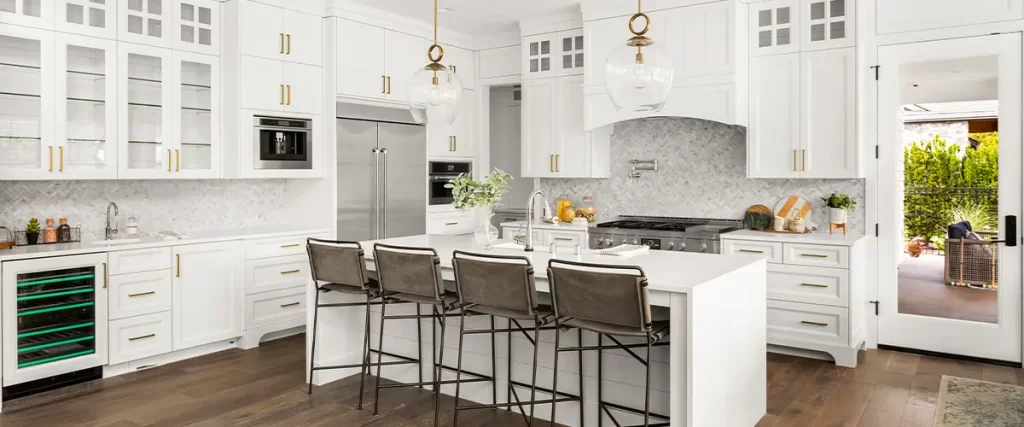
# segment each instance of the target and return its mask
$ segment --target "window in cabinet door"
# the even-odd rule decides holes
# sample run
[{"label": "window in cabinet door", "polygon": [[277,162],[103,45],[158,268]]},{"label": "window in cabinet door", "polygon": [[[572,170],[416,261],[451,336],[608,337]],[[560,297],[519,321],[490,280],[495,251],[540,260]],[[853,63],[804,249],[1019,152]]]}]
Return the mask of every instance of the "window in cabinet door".
[{"label": "window in cabinet door", "polygon": [[64,81],[63,90],[65,103],[63,113],[64,126],[61,143],[63,147],[61,172],[101,172],[114,167],[110,160],[114,143],[109,137],[111,130],[109,126],[112,111],[111,104],[116,101],[109,96],[112,92],[108,70],[108,52],[103,49],[71,45],[67,45],[65,54]]},{"label": "window in cabinet door", "polygon": [[127,59],[127,128],[128,168],[134,170],[161,170],[170,165],[170,150],[165,151],[163,137],[163,112],[164,104],[163,88],[165,73],[162,62],[162,58],[129,53]]},{"label": "window in cabinet door", "polygon": [[795,52],[799,50],[799,40],[798,27],[794,24],[798,17],[798,8],[787,3],[771,2],[752,12],[752,16],[754,27],[752,36],[754,37],[753,53],[758,55]]},{"label": "window in cabinet door", "polygon": [[61,0],[57,5],[57,22],[58,28],[71,32],[109,38],[116,38],[115,30],[113,10],[116,3],[112,0]]},{"label": "window in cabinet door", "polygon": [[217,20],[215,4],[210,5],[202,2],[183,1],[179,4],[178,29],[178,45],[184,49],[214,54],[218,53],[215,48],[216,44],[214,24]]},{"label": "window in cabinet door", "polygon": [[567,35],[558,38],[561,40],[560,56],[561,54],[560,66],[561,74],[577,74],[572,70],[582,70],[584,66],[584,56],[583,35]]},{"label": "window in cabinet door", "polygon": [[528,72],[531,74],[546,74],[552,70],[552,48],[550,40],[537,40],[528,43]]},{"label": "window in cabinet door", "polygon": [[165,4],[164,0],[121,0],[126,3],[124,29],[129,35],[135,35],[135,41],[163,44],[166,21],[167,13],[164,9]]},{"label": "window in cabinet door", "polygon": [[52,14],[53,0],[0,0],[0,19],[3,23],[29,26],[39,28],[53,29],[53,18]]},{"label": "window in cabinet door", "polygon": [[212,151],[214,138],[212,118],[214,105],[213,88],[213,79],[214,73],[211,64],[186,61],[181,61],[181,84],[180,145],[180,170],[211,170],[213,155]]},{"label": "window in cabinet door", "polygon": [[0,154],[0,169],[34,171],[46,171],[46,163],[44,141],[44,107],[43,86],[45,78],[43,59],[43,41],[6,35],[0,35]]}]

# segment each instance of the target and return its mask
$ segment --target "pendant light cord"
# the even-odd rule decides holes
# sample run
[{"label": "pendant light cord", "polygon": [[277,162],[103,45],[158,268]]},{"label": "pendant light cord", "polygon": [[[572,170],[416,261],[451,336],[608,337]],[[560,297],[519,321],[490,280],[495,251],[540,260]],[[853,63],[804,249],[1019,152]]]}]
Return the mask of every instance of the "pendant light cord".
[{"label": "pendant light cord", "polygon": [[434,44],[437,44],[438,34],[438,0],[434,0]]}]

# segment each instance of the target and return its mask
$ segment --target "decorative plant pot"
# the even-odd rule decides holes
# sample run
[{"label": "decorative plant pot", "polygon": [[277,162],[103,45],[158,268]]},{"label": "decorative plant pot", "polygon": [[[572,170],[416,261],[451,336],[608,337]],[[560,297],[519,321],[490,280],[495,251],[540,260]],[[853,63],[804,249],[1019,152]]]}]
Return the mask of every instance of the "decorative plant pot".
[{"label": "decorative plant pot", "polygon": [[847,224],[847,212],[845,209],[833,208],[829,208],[829,219],[830,223],[835,224]]},{"label": "decorative plant pot", "polygon": [[27,244],[30,245],[36,245],[38,242],[39,237],[40,233],[38,232],[27,232],[25,233]]},{"label": "decorative plant pot", "polygon": [[492,207],[479,207],[479,218],[481,222],[481,226],[474,231],[474,235],[476,242],[480,245],[482,249],[489,250],[493,248],[493,243],[498,240],[498,230],[495,226],[491,224],[491,217],[493,216]]}]

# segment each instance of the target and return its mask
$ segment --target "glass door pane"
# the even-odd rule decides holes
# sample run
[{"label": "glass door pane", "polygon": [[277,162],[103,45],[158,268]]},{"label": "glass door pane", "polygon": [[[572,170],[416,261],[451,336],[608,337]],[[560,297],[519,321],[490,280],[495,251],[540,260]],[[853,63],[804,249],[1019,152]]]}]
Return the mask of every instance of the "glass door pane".
[{"label": "glass door pane", "polygon": [[66,113],[64,118],[65,138],[61,142],[64,146],[64,162],[60,165],[62,172],[77,170],[97,171],[111,168],[109,151],[112,147],[108,135],[111,130],[108,126],[111,113],[109,91],[111,77],[107,75],[107,61],[112,60],[105,49],[68,45],[66,49],[65,92]]},{"label": "glass door pane", "polygon": [[45,170],[48,159],[44,159],[43,122],[43,87],[44,75],[42,55],[43,44],[40,40],[0,34],[0,169],[5,169],[13,174],[19,171],[34,171]]},{"label": "glass door pane", "polygon": [[180,139],[181,146],[180,153],[180,169],[185,170],[210,170],[212,163],[212,154],[214,135],[212,123],[213,103],[213,68],[211,64],[188,61],[182,60],[180,64],[181,70]]},{"label": "glass door pane", "polygon": [[170,170],[171,152],[164,147],[163,112],[165,98],[163,94],[163,82],[166,75],[162,58],[131,53],[128,53],[126,74],[127,84],[127,167],[131,170]]}]

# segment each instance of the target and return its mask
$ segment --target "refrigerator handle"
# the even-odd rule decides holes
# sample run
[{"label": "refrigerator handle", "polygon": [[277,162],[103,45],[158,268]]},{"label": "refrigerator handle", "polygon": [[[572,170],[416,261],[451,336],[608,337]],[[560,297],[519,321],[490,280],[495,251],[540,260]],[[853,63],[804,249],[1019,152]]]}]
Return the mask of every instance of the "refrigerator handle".
[{"label": "refrigerator handle", "polygon": [[381,238],[387,238],[387,220],[388,208],[387,185],[388,166],[387,161],[387,149],[383,147],[380,151],[383,157],[382,193],[383,213],[381,214],[382,234]]},{"label": "refrigerator handle", "polygon": [[372,239],[380,239],[380,192],[379,188],[380,172],[380,164],[379,149],[375,147],[372,151],[374,158],[374,169],[373,190],[374,208],[371,216],[374,221],[374,228],[372,232]]}]

